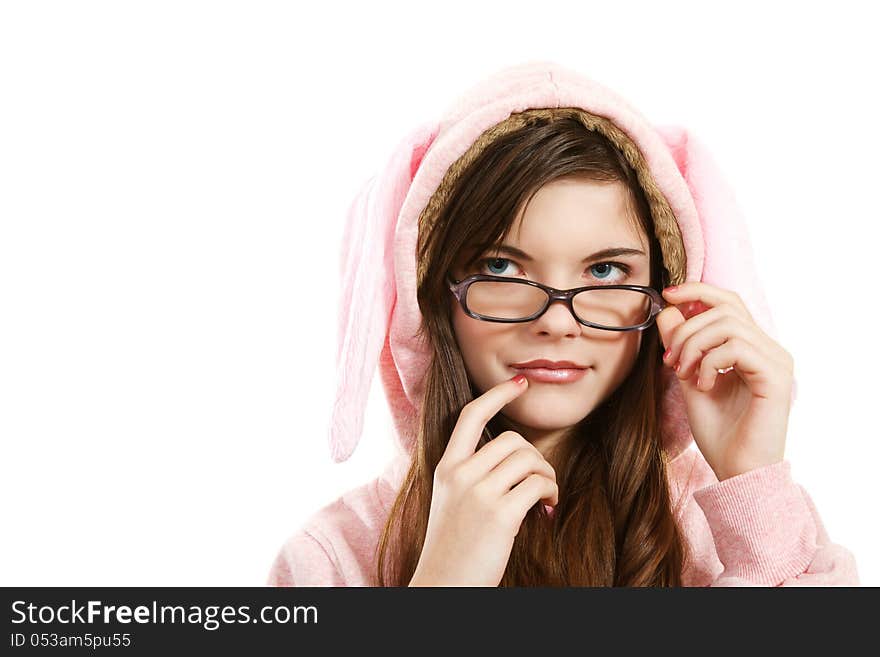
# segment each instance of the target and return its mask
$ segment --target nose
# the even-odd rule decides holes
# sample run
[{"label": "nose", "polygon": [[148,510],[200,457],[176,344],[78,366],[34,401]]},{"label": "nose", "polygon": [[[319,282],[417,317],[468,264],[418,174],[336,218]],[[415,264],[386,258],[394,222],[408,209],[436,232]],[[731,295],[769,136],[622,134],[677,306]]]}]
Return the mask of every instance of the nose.
[{"label": "nose", "polygon": [[531,322],[536,329],[543,332],[568,335],[569,334],[576,335],[580,333],[583,326],[576,318],[570,310],[566,301],[559,299],[552,299],[542,315]]}]

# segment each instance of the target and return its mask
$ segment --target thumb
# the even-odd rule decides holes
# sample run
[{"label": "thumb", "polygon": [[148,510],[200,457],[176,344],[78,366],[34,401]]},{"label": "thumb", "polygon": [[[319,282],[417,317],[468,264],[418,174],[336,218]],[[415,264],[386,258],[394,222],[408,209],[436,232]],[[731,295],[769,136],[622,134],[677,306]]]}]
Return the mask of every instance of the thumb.
[{"label": "thumb", "polygon": [[668,348],[673,334],[677,326],[682,325],[685,321],[685,317],[676,306],[670,305],[665,308],[657,315],[656,322],[662,343],[664,348]]}]

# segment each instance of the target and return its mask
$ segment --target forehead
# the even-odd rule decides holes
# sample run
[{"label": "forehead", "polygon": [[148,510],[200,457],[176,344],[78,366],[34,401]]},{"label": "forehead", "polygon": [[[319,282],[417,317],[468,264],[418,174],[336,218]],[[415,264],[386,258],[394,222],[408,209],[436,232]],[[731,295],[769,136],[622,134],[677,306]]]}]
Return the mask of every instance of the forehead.
[{"label": "forehead", "polygon": [[646,249],[647,240],[630,206],[627,190],[622,183],[603,183],[581,180],[566,179],[554,181],[542,187],[520,211],[513,223],[505,243],[513,243],[536,258],[552,257],[557,258],[570,253],[572,257],[582,258],[585,254],[605,247],[618,246]]}]

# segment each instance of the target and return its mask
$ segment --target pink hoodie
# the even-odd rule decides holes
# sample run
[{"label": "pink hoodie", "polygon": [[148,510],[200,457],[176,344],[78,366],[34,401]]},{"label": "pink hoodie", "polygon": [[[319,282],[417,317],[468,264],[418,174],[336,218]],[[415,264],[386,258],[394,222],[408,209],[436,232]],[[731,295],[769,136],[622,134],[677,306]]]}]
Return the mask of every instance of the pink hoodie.
[{"label": "pink hoodie", "polygon": [[[346,461],[358,444],[369,390],[377,364],[394,421],[397,455],[374,481],[351,490],[317,511],[287,539],[270,569],[268,584],[279,586],[370,586],[376,569],[378,539],[410,463],[430,354],[413,337],[421,320],[416,298],[416,246],[418,219],[447,170],[485,130],[520,110],[545,107],[579,107],[612,120],[639,147],[679,226],[687,257],[686,281],[699,280],[737,291],[764,332],[775,338],[775,328],[756,273],[746,227],[732,192],[705,147],[686,130],[676,126],[655,126],[613,91],[578,73],[545,60],[505,68],[465,92],[440,119],[416,128],[397,146],[381,174],[368,180],[349,210],[343,239],[337,369],[338,381],[328,442],[334,462]],[[788,460],[719,481],[694,444],[676,377],[664,367],[663,413],[669,437],[663,445],[671,459],[668,469],[673,505],[685,496],[678,518],[692,554],[682,574],[686,586],[814,586],[859,584],[855,558],[846,548],[831,542],[807,490],[792,480]]]}]

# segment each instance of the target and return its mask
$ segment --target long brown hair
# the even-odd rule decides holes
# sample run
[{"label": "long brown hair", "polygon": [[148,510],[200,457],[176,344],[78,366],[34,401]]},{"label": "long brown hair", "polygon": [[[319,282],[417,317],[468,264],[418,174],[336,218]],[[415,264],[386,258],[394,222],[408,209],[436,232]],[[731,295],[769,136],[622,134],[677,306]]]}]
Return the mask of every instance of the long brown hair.
[{"label": "long brown hair", "polygon": [[[445,275],[456,267],[470,265],[487,250],[503,243],[519,211],[544,184],[567,177],[603,183],[622,183],[628,191],[630,218],[650,243],[651,285],[659,289],[670,281],[643,188],[626,158],[604,135],[572,117],[533,112],[521,127],[492,138],[472,161],[463,166],[430,227],[420,227],[418,257],[423,273],[416,293],[423,320],[418,335],[430,343],[432,358],[427,373],[414,458],[388,517],[377,548],[376,582],[380,586],[407,586],[418,563],[427,529],[434,474],[463,406],[479,395],[471,382],[453,332],[450,296]],[[687,548],[675,519],[666,471],[668,456],[662,448],[660,405],[661,347],[655,323],[643,332],[639,354],[629,376],[616,390],[575,427],[554,454],[560,500],[551,519],[539,502],[525,515],[499,586],[679,586]],[[500,413],[488,423],[476,449],[511,427]]]}]

